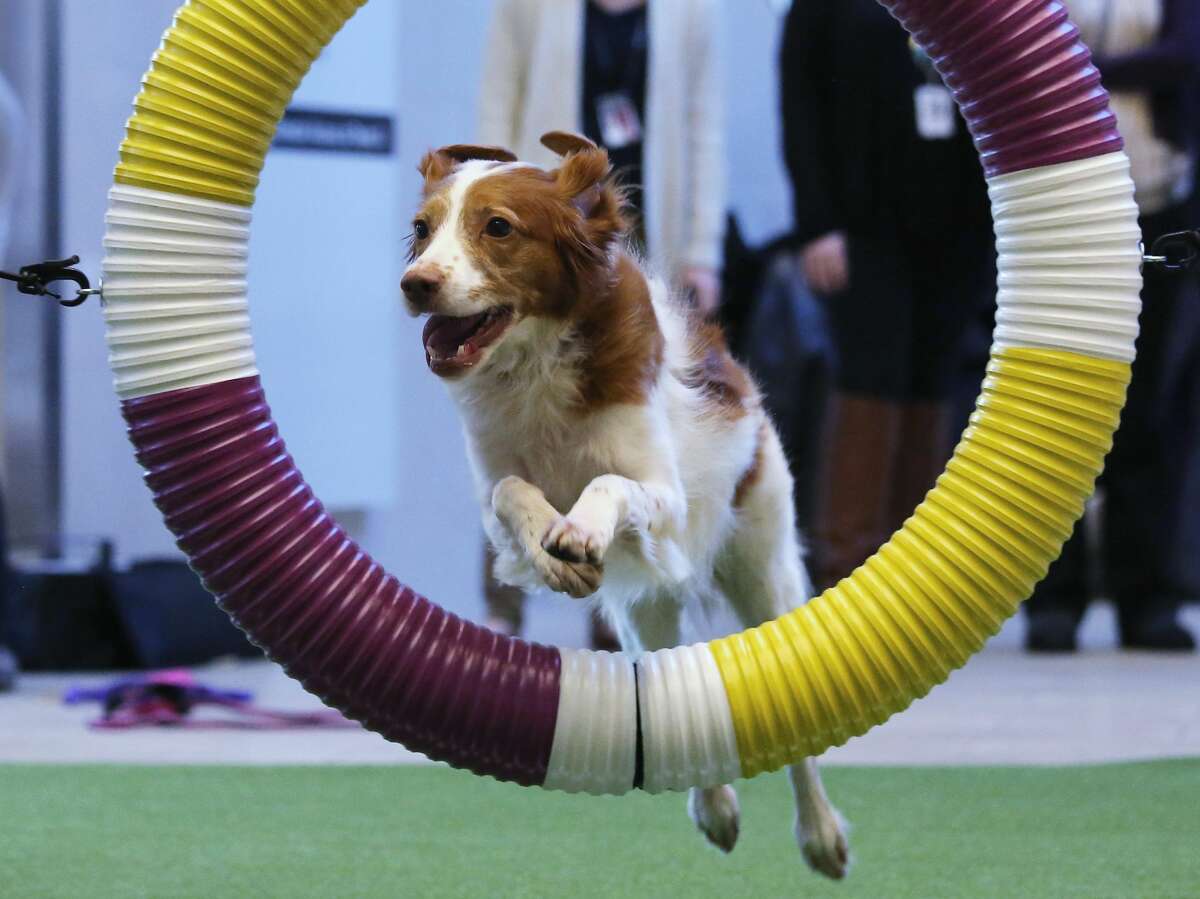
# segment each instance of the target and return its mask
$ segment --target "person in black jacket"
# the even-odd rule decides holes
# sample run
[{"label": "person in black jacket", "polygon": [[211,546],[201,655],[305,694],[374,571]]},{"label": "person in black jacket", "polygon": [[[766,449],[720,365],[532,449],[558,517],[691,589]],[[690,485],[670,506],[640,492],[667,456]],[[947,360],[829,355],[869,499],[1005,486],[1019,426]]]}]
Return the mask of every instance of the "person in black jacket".
[{"label": "person in black jacket", "polygon": [[809,287],[825,297],[838,360],[828,440],[829,456],[815,535],[816,578],[824,587],[851,573],[912,512],[939,474],[949,449],[948,402],[958,367],[956,353],[965,326],[994,300],[995,260],[989,207],[981,166],[965,126],[935,71],[901,28],[874,0],[804,0],[794,3],[786,21],[781,60],[785,153],[794,191],[795,238]]},{"label": "person in black jacket", "polygon": [[[1145,267],[1137,353],[1127,401],[1102,480],[1104,495],[1098,544],[1107,591],[1116,604],[1121,643],[1125,648],[1185,651],[1195,649],[1195,639],[1178,620],[1180,600],[1172,568],[1186,511],[1183,504],[1190,445],[1197,435],[1197,407],[1200,402],[1200,290],[1195,275],[1182,275]],[[1197,122],[1200,112],[1195,89],[1200,67],[1200,2],[1196,0],[1068,0],[1067,6],[1091,50],[1119,122],[1132,167],[1144,244],[1149,249],[1162,234],[1200,227],[1194,216]],[[1070,651],[1076,649],[1076,630],[1093,592],[1084,520],[1028,603],[1028,648],[1037,651]]]}]

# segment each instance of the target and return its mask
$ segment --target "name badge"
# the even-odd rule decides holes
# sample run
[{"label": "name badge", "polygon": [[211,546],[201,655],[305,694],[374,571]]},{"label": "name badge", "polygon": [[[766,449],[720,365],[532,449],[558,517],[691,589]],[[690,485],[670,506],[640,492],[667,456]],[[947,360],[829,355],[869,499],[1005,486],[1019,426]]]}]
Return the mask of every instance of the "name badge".
[{"label": "name badge", "polygon": [[953,97],[949,89],[941,85],[927,84],[916,87],[914,95],[914,102],[917,133],[924,140],[943,140],[951,138],[956,134],[957,122]]},{"label": "name badge", "polygon": [[642,141],[642,126],[636,105],[628,94],[622,92],[600,95],[597,99],[597,117],[602,143],[608,150],[617,150]]}]

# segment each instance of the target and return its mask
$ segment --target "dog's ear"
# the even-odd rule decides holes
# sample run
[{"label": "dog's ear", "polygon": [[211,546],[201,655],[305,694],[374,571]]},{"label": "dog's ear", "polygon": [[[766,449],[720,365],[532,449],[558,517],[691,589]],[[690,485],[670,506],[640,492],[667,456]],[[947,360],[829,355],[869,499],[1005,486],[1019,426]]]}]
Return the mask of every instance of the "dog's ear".
[{"label": "dog's ear", "polygon": [[458,163],[462,163],[474,160],[494,161],[507,163],[517,161],[517,156],[511,151],[502,147],[492,146],[461,144],[456,144],[443,147],[438,151]]},{"label": "dog's ear", "polygon": [[559,182],[571,203],[585,219],[590,217],[598,204],[603,182],[611,172],[607,152],[586,137],[565,131],[552,131],[543,135],[540,140],[543,145],[564,159],[562,167],[558,170]]},{"label": "dog's ear", "polygon": [[446,178],[453,170],[456,165],[473,160],[481,160],[503,162],[512,162],[518,159],[511,151],[499,147],[456,144],[429,151],[425,154],[418,166],[418,170],[425,180],[425,192],[427,196],[435,185]]},{"label": "dog's ear", "polygon": [[573,153],[600,149],[595,143],[586,137],[569,132],[561,131],[553,131],[545,134],[540,139],[542,144],[560,157],[565,157]]},{"label": "dog's ear", "polygon": [[564,156],[562,163],[552,174],[563,199],[578,215],[572,217],[559,243],[577,269],[602,263],[614,241],[626,230],[627,225],[622,212],[624,202],[622,192],[612,179],[611,166],[607,152],[587,139],[562,132],[551,132],[542,138],[543,145]]},{"label": "dog's ear", "polygon": [[451,172],[455,164],[454,160],[439,150],[430,150],[425,153],[418,165],[418,170],[424,179],[424,193],[428,196],[436,184],[445,179]]}]

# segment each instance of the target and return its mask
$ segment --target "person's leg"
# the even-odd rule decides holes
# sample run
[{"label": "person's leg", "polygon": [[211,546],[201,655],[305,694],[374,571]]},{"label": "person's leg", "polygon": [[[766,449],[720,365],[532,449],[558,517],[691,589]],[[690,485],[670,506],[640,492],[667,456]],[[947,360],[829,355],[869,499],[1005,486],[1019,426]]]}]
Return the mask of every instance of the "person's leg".
[{"label": "person's leg", "polygon": [[597,651],[620,652],[621,646],[618,637],[609,623],[598,610],[594,609],[589,612],[589,647],[593,650]]},{"label": "person's leg", "polygon": [[11,690],[15,683],[17,674],[17,661],[9,646],[10,606],[10,596],[11,582],[8,563],[7,524],[2,491],[0,491],[0,692]]},{"label": "person's leg", "polygon": [[1033,593],[1024,605],[1027,620],[1026,649],[1035,652],[1073,652],[1077,647],[1076,634],[1092,593],[1089,574],[1088,532],[1086,520],[1081,520],[1065,544],[1059,557],[1051,564],[1047,575],[1035,588]]},{"label": "person's leg", "polygon": [[898,404],[882,399],[849,393],[837,393],[832,400],[823,478],[819,488],[819,506],[814,532],[815,578],[820,589],[830,587],[849,575],[877,549],[885,538],[899,415]]},{"label": "person's leg", "polygon": [[949,405],[947,401],[915,400],[901,404],[899,419],[894,471],[887,518],[887,530],[894,531],[902,525],[924,499],[943,470],[948,458],[949,436]]},{"label": "person's leg", "polygon": [[963,234],[955,238],[931,243],[928,235],[916,235],[902,242],[913,277],[911,341],[912,349],[908,383],[901,408],[895,467],[889,513],[889,529],[899,528],[929,492],[948,461],[951,447],[951,400],[962,359],[967,327],[982,309],[994,303],[995,285],[994,255],[989,234]]},{"label": "person's leg", "polygon": [[[1131,648],[1192,649],[1196,642],[1177,621],[1179,598],[1172,589],[1171,562],[1183,514],[1184,442],[1189,434],[1192,410],[1179,406],[1190,395],[1182,377],[1194,369],[1190,358],[1198,351],[1200,299],[1194,279],[1148,267],[1144,274],[1143,307],[1132,380],[1122,418],[1106,468],[1106,509],[1103,545],[1108,585],[1117,604],[1122,643]],[[1142,218],[1143,236],[1147,247],[1162,233],[1188,227],[1181,208]]]},{"label": "person's leg", "polygon": [[849,239],[850,265],[850,288],[826,301],[837,356],[836,389],[830,405],[823,475],[818,490],[818,509],[814,529],[814,574],[820,588],[828,587],[850,574],[877,549],[886,537],[900,410],[895,391],[903,391],[908,379],[911,292],[907,289],[908,275],[892,241],[852,234]]}]

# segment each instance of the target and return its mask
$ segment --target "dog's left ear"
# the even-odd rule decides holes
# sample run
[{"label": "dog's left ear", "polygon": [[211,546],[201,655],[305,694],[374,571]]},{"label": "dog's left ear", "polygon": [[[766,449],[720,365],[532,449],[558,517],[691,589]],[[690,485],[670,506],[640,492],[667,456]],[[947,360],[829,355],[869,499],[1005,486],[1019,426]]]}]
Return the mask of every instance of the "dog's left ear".
[{"label": "dog's left ear", "polygon": [[540,139],[542,144],[560,157],[565,157],[573,153],[598,150],[599,146],[585,136],[569,132],[561,131],[553,131],[545,134]]},{"label": "dog's left ear", "polygon": [[607,152],[585,137],[564,131],[553,131],[542,136],[541,141],[543,145],[563,158],[563,163],[556,173],[559,184],[571,204],[586,219],[591,217],[599,203],[604,183],[610,174],[611,168]]},{"label": "dog's left ear", "polygon": [[456,165],[473,160],[482,160],[502,162],[512,162],[518,159],[511,151],[499,147],[456,144],[429,151],[425,154],[418,166],[419,171],[425,180],[425,194],[428,195],[435,185],[446,178],[453,170]]},{"label": "dog's left ear", "polygon": [[611,179],[611,166],[607,152],[585,137],[556,130],[541,137],[542,144],[564,158],[562,164],[554,173],[559,188],[567,201],[582,217],[587,240],[604,251],[626,226],[621,213],[623,198]]}]

